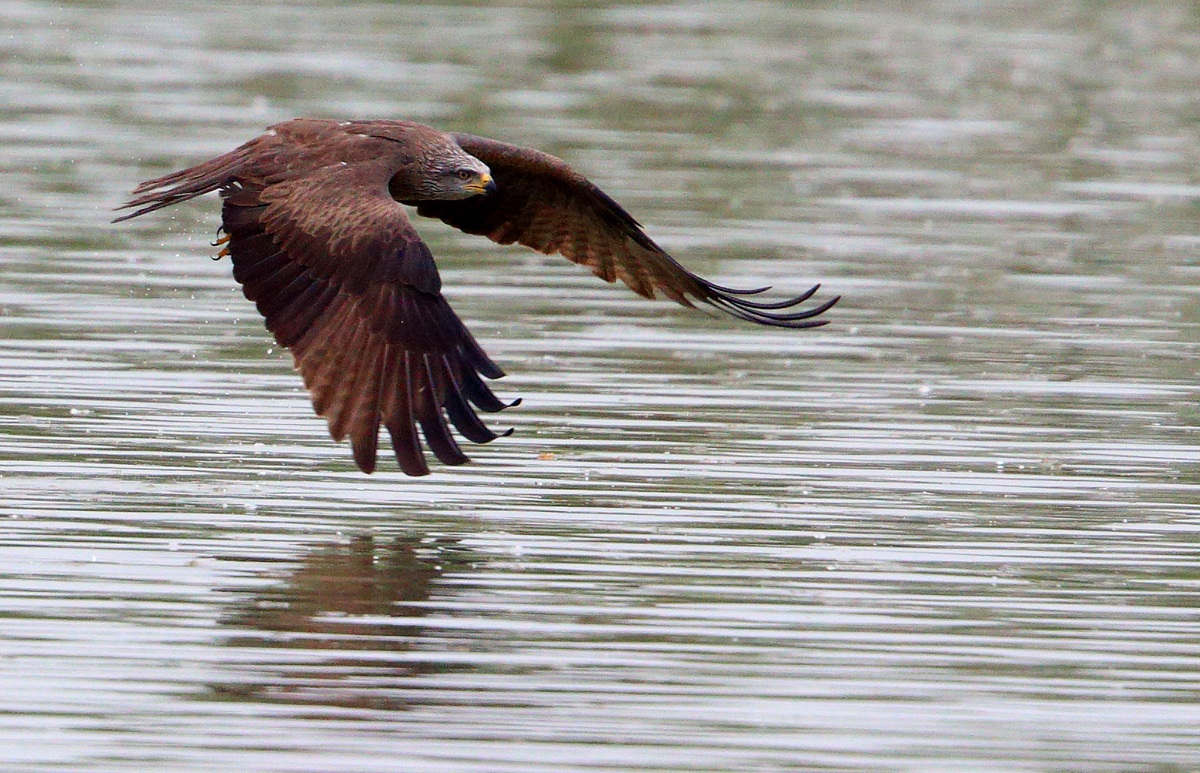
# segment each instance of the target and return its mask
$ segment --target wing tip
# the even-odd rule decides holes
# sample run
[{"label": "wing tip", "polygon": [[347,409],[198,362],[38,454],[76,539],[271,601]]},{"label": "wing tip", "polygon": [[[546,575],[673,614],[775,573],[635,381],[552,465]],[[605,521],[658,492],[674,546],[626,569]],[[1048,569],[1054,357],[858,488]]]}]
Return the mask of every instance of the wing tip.
[{"label": "wing tip", "polygon": [[745,321],[769,326],[794,329],[803,329],[824,326],[833,320],[825,318],[816,319],[836,305],[843,297],[839,295],[812,307],[797,311],[792,311],[798,306],[813,297],[822,286],[818,283],[799,295],[778,301],[766,302],[748,299],[747,295],[757,295],[770,289],[766,287],[749,290],[729,288],[706,282],[702,285],[708,296],[700,299],[713,307]]}]

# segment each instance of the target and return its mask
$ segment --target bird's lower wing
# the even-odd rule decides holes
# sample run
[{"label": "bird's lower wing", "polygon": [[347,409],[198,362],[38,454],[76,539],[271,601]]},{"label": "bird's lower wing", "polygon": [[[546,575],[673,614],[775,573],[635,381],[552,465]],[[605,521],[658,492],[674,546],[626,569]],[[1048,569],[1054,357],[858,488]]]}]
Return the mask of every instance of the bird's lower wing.
[{"label": "bird's lower wing", "polygon": [[438,460],[451,465],[468,461],[449,430],[450,422],[470,441],[486,442],[497,437],[479,418],[475,410],[496,411],[505,407],[481,380],[504,375],[484,353],[440,293],[440,281],[430,253],[409,224],[400,206],[386,196],[386,182],[357,177],[352,166],[260,188],[243,184],[224,189],[223,224],[236,279],[264,317],[277,342],[291,350],[319,415],[326,417],[334,439],[350,438],[356,463],[366,473],[374,470],[380,424],[387,428],[400,467],[411,476],[429,473],[417,427]]}]

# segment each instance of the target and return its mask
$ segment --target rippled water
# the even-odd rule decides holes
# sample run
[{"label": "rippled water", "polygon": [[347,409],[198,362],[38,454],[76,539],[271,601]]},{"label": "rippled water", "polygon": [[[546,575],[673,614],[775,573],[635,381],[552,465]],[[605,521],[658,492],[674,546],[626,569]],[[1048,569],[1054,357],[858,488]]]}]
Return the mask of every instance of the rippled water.
[{"label": "rippled water", "polygon": [[[1200,771],[1200,410],[1196,409],[1200,309],[1200,143],[1196,123],[1200,20],[1188,3],[696,3],[382,4],[0,3],[0,515],[0,768],[6,771],[797,771]],[[326,434],[289,366],[209,245],[218,221],[213,198],[115,227],[109,211],[137,181],[229,149],[273,122],[299,115],[408,118],[534,145],[567,158],[621,201],[686,265],[725,283],[800,291],[816,280],[843,297],[825,329],[794,332],[761,329],[634,297],[560,260],[501,247],[422,221],[452,302],[508,376],[496,392],[525,402],[490,421],[517,434],[472,451],[474,464],[407,480],[391,465],[367,478]]]}]

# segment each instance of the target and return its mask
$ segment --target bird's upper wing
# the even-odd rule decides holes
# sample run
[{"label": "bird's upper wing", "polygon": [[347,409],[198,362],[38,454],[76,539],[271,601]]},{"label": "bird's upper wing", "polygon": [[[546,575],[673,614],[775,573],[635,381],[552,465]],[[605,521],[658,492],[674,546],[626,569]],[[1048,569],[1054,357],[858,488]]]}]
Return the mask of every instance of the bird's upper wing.
[{"label": "bird's upper wing", "polygon": [[[441,295],[439,277],[431,255],[386,187],[393,170],[384,162],[338,163],[314,169],[287,163],[286,148],[254,152],[222,182],[223,224],[236,277],[280,344],[289,348],[311,394],[316,412],[327,418],[334,439],[350,437],[356,462],[366,473],[374,470],[380,423],[388,429],[401,469],[413,476],[430,472],[417,435],[418,424],[432,452],[447,465],[468,461],[450,432],[446,416],[470,440],[483,443],[496,437],[481,421],[471,406],[491,412],[505,407],[479,377],[498,378],[504,373],[487,357]],[[194,190],[215,188],[212,170],[229,169],[231,161],[214,160],[169,177],[157,197],[169,203]],[[155,180],[143,185],[132,205],[153,208]]]},{"label": "bird's upper wing", "polygon": [[833,305],[837,298],[799,312],[793,309],[815,293],[818,286],[797,297],[774,302],[762,302],[752,298],[767,289],[741,290],[716,285],[686,270],[646,235],[638,222],[608,195],[560,159],[538,151],[467,134],[452,134],[464,151],[488,164],[497,185],[496,193],[466,200],[415,202],[419,214],[439,219],[468,233],[481,234],[503,245],[517,242],[544,253],[560,253],[570,260],[588,267],[598,276],[610,282],[620,279],[641,296],[653,298],[656,290],[679,303],[692,307],[694,299],[751,322],[790,328],[812,327],[826,323],[817,317]]}]

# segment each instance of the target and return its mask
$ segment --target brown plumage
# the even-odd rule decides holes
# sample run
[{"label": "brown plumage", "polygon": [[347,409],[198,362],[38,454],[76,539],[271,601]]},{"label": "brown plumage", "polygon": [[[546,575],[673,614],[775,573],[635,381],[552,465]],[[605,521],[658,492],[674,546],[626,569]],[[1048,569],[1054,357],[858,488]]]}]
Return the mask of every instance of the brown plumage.
[{"label": "brown plumage", "polygon": [[610,282],[619,279],[640,295],[651,298],[658,292],[689,307],[694,299],[751,322],[789,328],[815,327],[837,298],[803,311],[792,310],[818,289],[772,304],[752,299],[764,290],[738,290],[717,286],[683,268],[644,233],[639,223],[611,198],[561,160],[541,152],[467,134],[448,134],[411,122],[297,119],[271,127],[265,134],[224,155],[185,170],[142,183],[122,208],[136,208],[123,221],[218,189],[223,199],[223,252],[232,258],[234,276],[260,311],[279,344],[289,348],[312,396],[317,414],[325,417],[336,441],[349,436],[357,465],[366,473],[375,469],[380,423],[388,429],[399,465],[409,476],[429,473],[417,428],[438,460],[453,466],[468,461],[450,431],[449,422],[468,440],[481,444],[496,438],[475,412],[505,409],[482,379],[503,376],[445,301],[434,259],[397,202],[416,206],[416,212],[503,244],[518,242],[544,253],[559,253]]}]

